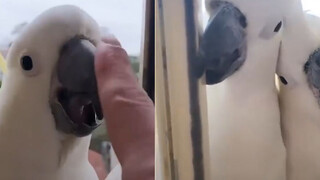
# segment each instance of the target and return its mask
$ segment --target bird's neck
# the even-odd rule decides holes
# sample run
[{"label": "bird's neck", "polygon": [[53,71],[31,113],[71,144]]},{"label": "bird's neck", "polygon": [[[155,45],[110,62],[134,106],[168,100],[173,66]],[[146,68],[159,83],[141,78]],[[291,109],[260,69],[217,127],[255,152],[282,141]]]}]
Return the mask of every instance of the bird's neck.
[{"label": "bird's neck", "polygon": [[[47,98],[40,93],[38,96],[31,96],[32,91],[27,90],[22,94],[17,91],[14,85],[16,83],[10,83],[9,87],[5,82],[1,89],[0,94],[0,159],[3,159],[0,163],[0,168],[2,167],[1,162],[6,162],[10,161],[8,168],[13,167],[17,167],[29,164],[31,161],[34,165],[33,168],[35,169],[57,170],[63,166],[69,164],[79,164],[88,160],[88,152],[90,140],[90,136],[83,138],[75,138],[77,137],[63,135],[55,129],[55,123]],[[21,162],[16,160],[21,158]],[[9,156],[7,152],[10,152]]]},{"label": "bird's neck", "polygon": [[299,33],[299,34],[303,33],[308,34],[310,30],[309,27],[308,23],[306,19],[305,12],[303,11],[303,7],[301,1],[299,0],[287,0],[288,2],[284,12],[284,34],[288,34],[290,35],[295,33]]},{"label": "bird's neck", "polygon": [[291,114],[290,113],[286,113],[284,114],[288,117],[285,118],[290,121],[293,120],[298,120],[303,123],[307,120],[314,120],[319,118],[320,112],[319,102],[317,98],[313,93],[309,86],[307,84],[303,84],[299,85],[299,84],[292,88],[287,88],[283,86],[280,87],[279,97],[281,102],[280,104],[282,108],[287,110],[284,112],[296,112]]},{"label": "bird's neck", "polygon": [[[293,2],[286,10],[284,24],[284,29],[282,42],[282,46],[287,48],[282,50],[282,57],[292,57],[292,54],[297,54],[301,56],[300,58],[294,57],[302,62],[300,63],[305,63],[310,54],[315,50],[320,47],[320,40],[315,33],[308,22],[306,14],[303,10],[302,5],[300,0],[290,0]],[[293,60],[288,58],[288,61],[292,61]],[[300,72],[300,67],[298,67]]]}]

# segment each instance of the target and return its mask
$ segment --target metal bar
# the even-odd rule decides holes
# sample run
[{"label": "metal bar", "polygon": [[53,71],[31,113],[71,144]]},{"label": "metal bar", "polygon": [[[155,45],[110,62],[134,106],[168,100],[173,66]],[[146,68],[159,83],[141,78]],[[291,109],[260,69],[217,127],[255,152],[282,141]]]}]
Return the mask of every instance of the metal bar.
[{"label": "metal bar", "polygon": [[194,5],[192,0],[185,0],[186,29],[187,39],[187,47],[188,59],[189,79],[190,101],[191,125],[191,132],[193,155],[193,159],[194,179],[204,180],[204,168],[202,148],[202,132],[201,134],[202,127],[200,110],[199,99],[199,90],[197,85],[199,80],[193,76],[192,72],[192,68],[191,64],[196,56],[197,51],[196,38],[196,27],[194,15]]},{"label": "metal bar", "polygon": [[[161,171],[157,173],[164,173],[160,176],[166,180],[173,180],[177,179],[174,172],[174,168],[173,143],[171,118],[169,94],[168,80],[168,76],[165,72],[167,68],[166,59],[166,54],[164,33],[163,24],[163,15],[163,11],[159,10],[163,8],[161,1],[157,1],[156,4],[156,52],[156,86],[156,118],[157,124],[156,131],[158,139],[159,144],[159,149],[156,149],[156,155],[159,155],[160,161],[162,164],[163,169],[156,168]],[[157,180],[162,180],[161,178]]]},{"label": "metal bar", "polygon": [[[175,174],[170,179],[193,180],[209,180],[209,143],[208,139],[205,86],[203,82],[195,78],[192,74],[192,66],[191,62],[195,60],[194,58],[197,51],[200,32],[199,14],[201,5],[201,0],[158,0],[159,6],[160,26],[159,30],[161,31],[160,36],[156,41],[162,40],[163,56],[155,61],[163,60],[163,66],[156,66],[156,69],[163,68],[164,78],[163,84],[167,84],[168,91],[166,95],[169,101],[168,108],[168,120],[171,128],[174,164],[171,168]],[[159,83],[157,79],[156,91]],[[156,49],[160,48],[156,45]]]},{"label": "metal bar", "polygon": [[155,68],[154,70],[155,62],[155,42],[154,38],[155,30],[155,4],[154,0],[146,0],[145,5],[144,28],[141,53],[142,59],[141,57],[142,62],[140,64],[140,77],[141,83],[143,87],[148,94],[150,98],[154,101],[154,97],[155,77]]}]

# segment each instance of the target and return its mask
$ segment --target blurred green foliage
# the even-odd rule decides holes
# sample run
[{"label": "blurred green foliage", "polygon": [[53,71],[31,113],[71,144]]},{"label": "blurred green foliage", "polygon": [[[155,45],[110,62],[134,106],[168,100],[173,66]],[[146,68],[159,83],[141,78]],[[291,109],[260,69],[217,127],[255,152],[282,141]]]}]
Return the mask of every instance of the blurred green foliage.
[{"label": "blurred green foliage", "polygon": [[129,56],[131,64],[131,65],[133,69],[136,74],[140,72],[139,71],[140,65],[139,60],[137,56]]}]

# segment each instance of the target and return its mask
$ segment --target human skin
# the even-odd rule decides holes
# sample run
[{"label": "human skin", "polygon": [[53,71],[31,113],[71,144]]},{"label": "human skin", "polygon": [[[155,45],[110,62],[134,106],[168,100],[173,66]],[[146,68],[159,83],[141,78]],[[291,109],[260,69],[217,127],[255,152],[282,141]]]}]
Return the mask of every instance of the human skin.
[{"label": "human skin", "polygon": [[90,163],[94,168],[97,174],[99,179],[102,180],[104,180],[106,178],[107,174],[104,162],[103,163],[103,159],[101,155],[101,154],[98,153],[92,150],[90,150],[89,153],[89,161]]},{"label": "human skin", "polygon": [[118,40],[111,36],[103,38],[103,42],[98,44],[95,56],[95,68],[99,94],[104,114],[106,118],[107,129],[116,154],[122,167],[122,180],[154,180],[154,157],[155,147],[154,149],[155,141],[155,115],[154,104],[138,82],[136,77],[131,67],[127,53],[121,46]]}]

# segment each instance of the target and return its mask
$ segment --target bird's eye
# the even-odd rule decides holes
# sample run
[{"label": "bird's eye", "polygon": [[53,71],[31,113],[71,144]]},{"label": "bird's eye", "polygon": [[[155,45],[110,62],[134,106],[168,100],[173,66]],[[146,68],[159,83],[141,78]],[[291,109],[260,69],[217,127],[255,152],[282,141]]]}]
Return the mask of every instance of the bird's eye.
[{"label": "bird's eye", "polygon": [[266,40],[269,40],[276,36],[278,34],[279,34],[283,24],[283,22],[278,20],[270,19],[270,20],[266,22],[266,23],[262,28],[259,34],[259,37]]},{"label": "bird's eye", "polygon": [[289,84],[288,83],[286,79],[282,76],[279,77],[279,78],[281,82],[285,85]]},{"label": "bird's eye", "polygon": [[274,30],[274,32],[279,32],[280,28],[281,30],[282,25],[282,21],[280,21],[277,25]]},{"label": "bird's eye", "polygon": [[29,56],[23,56],[21,59],[20,64],[21,62],[21,68],[22,66],[23,70],[27,71],[31,71],[33,68],[33,61],[31,57]]},{"label": "bird's eye", "polygon": [[40,62],[36,61],[35,55],[29,56],[31,55],[23,55],[20,60],[20,64],[23,74],[30,77],[38,75],[40,71]]}]

